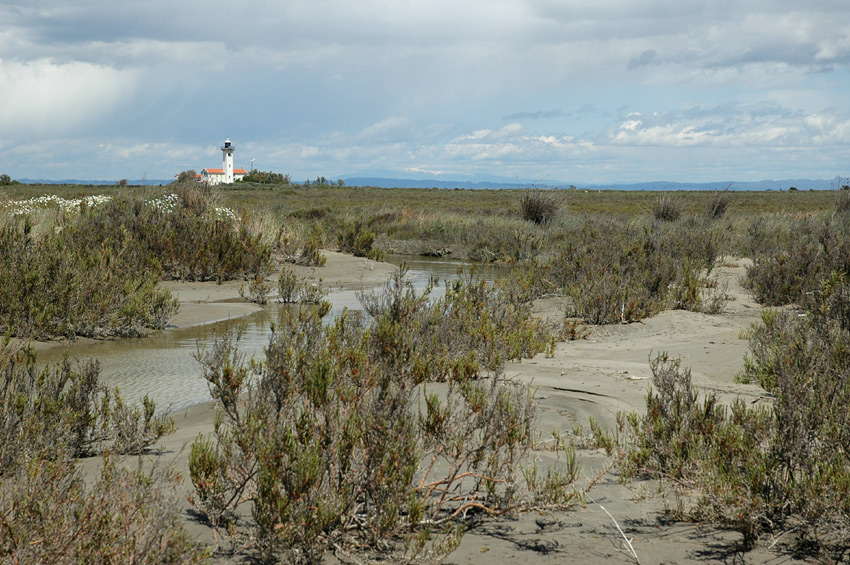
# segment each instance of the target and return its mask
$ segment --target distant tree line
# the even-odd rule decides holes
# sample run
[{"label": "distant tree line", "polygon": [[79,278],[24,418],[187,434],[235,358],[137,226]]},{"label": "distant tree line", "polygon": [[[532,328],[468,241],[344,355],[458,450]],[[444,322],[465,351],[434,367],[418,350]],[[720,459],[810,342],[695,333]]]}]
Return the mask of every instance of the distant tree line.
[{"label": "distant tree line", "polygon": [[[344,180],[340,179],[333,181],[324,176],[317,176],[315,180],[306,180],[300,183],[293,183],[290,175],[271,171],[252,170],[244,176],[241,180],[236,182],[245,183],[275,185],[287,187],[311,186],[315,187],[320,186],[336,186],[341,187],[345,186]],[[178,184],[197,180],[197,175],[195,170],[187,170],[178,174],[175,178],[175,183]]]},{"label": "distant tree line", "polygon": [[270,171],[253,170],[244,176],[241,182],[257,183],[262,184],[291,185],[291,178],[289,174],[277,173]]},{"label": "distant tree line", "polygon": [[314,181],[307,180],[302,183],[303,186],[346,186],[343,180],[338,178],[336,182],[330,180],[323,176],[317,176]]}]

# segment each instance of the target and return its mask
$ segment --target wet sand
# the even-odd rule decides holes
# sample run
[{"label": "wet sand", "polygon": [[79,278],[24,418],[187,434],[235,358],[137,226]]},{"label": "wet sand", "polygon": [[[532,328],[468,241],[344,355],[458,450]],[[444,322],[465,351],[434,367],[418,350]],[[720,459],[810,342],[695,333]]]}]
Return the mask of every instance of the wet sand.
[{"label": "wet sand", "polygon": [[[195,282],[167,281],[162,284],[163,288],[170,290],[180,303],[180,309],[170,322],[170,327],[178,328],[210,323],[242,316],[260,310],[260,306],[245,301],[240,297],[239,290],[245,281],[231,281],[220,284],[212,282]],[[312,282],[321,282],[327,288],[346,290],[354,290],[378,286],[384,283],[396,267],[386,264],[331,251],[322,251],[328,261],[325,266],[315,268],[287,265],[295,274]],[[267,279],[276,285],[277,272]]]}]

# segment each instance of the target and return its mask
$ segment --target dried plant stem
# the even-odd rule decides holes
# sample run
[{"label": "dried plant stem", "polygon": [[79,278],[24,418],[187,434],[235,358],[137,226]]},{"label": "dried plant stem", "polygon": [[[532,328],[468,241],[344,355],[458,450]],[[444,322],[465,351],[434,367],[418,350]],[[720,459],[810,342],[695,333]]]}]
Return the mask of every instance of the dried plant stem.
[{"label": "dried plant stem", "polygon": [[599,507],[611,518],[617,529],[625,541],[634,560],[639,565],[640,561],[634,549],[632,544],[632,540],[627,537],[623,531],[614,517],[600,504]]}]

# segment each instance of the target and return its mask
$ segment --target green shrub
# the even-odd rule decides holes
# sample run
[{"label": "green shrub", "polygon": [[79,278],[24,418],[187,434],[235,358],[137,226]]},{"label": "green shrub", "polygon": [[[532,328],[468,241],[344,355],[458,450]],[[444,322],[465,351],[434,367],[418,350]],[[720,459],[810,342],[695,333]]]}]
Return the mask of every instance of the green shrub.
[{"label": "green shrub", "polygon": [[[550,337],[545,326],[531,315],[530,296],[516,293],[509,280],[502,284],[490,284],[473,271],[446,282],[445,295],[430,302],[431,286],[418,295],[406,279],[406,267],[401,267],[380,292],[366,291],[357,294],[367,313],[379,321],[389,320],[399,326],[396,330],[407,337],[402,343],[413,350],[428,351],[436,358],[452,359],[462,355],[473,355],[477,363],[489,370],[494,370],[509,360],[529,358],[544,350]],[[436,372],[425,380],[447,380],[447,374]]]},{"label": "green shrub", "polygon": [[383,259],[383,253],[379,250],[373,247],[376,237],[374,233],[370,230],[367,223],[361,217],[353,221],[345,223],[342,228],[339,238],[339,247],[341,251],[352,254],[359,257],[366,257],[377,260]]},{"label": "green shrub", "polygon": [[284,266],[279,273],[278,284],[278,300],[283,303],[295,303],[300,301],[300,296],[302,281],[294,272]]},{"label": "green shrub", "polygon": [[[776,306],[793,303],[801,303],[807,294],[815,291],[819,281],[827,277],[832,272],[850,274],[850,224],[829,218],[798,219],[785,227],[790,234],[785,237],[780,235],[759,251],[753,258],[753,265],[747,269],[744,284],[758,302],[768,306]],[[771,235],[762,228],[759,239]]]},{"label": "green shrub", "polygon": [[539,267],[538,278],[547,281],[552,287],[565,293],[572,301],[567,316],[581,318],[592,324],[604,324],[640,320],[672,306],[701,311],[718,311],[724,301],[724,294],[720,288],[714,292],[706,278],[713,268],[720,246],[719,235],[710,225],[692,221],[648,226],[630,225],[612,218],[604,221],[588,222],[578,234],[564,242],[548,262]]},{"label": "green shrub", "polygon": [[194,183],[180,187],[176,193],[152,201],[124,192],[120,197],[96,202],[82,201],[73,209],[60,210],[54,225],[37,236],[28,217],[13,219],[0,226],[0,273],[5,283],[0,290],[0,330],[24,337],[78,336],[140,336],[152,329],[163,329],[178,306],[169,293],[158,288],[161,277],[221,281],[238,277],[253,278],[266,274],[270,266],[270,248],[238,221],[231,210],[217,205],[215,194]]},{"label": "green shrub", "polygon": [[[498,290],[466,278],[449,288],[444,299],[431,301],[428,294],[416,294],[400,272],[389,281],[383,293],[360,295],[374,319],[370,326],[345,312],[330,325],[322,325],[321,312],[285,310],[261,362],[245,365],[232,338],[222,338],[212,350],[199,355],[205,377],[221,407],[214,433],[193,443],[190,458],[190,475],[196,488],[195,505],[215,524],[239,529],[239,500],[251,500],[252,529],[263,558],[312,563],[334,546],[408,558],[423,550],[430,535],[439,543],[430,549],[439,553],[450,550],[461,535],[463,518],[483,512],[499,514],[518,508],[522,494],[518,465],[531,445],[534,408],[529,388],[500,376],[504,354],[494,354],[492,343],[500,326],[521,343],[538,328],[508,306],[498,307]],[[468,335],[479,318],[485,321],[478,335]],[[570,474],[557,481],[560,488],[568,488]]]},{"label": "green shrub", "polygon": [[100,241],[114,233],[128,233],[126,253],[132,253],[140,263],[165,278],[189,280],[214,280],[218,282],[267,274],[270,269],[270,248],[263,243],[261,234],[251,234],[246,225],[238,220],[231,209],[218,205],[219,195],[203,185],[192,184],[180,186],[177,191],[158,199],[146,201],[138,197],[127,197],[113,200],[81,216],[77,222],[80,236],[89,241]]},{"label": "green shrub", "polygon": [[[35,354],[30,347],[14,344],[7,338],[0,349],[0,561],[5,563],[140,562],[173,563],[197,563],[206,557],[184,532],[176,502],[178,477],[169,471],[155,468],[148,472],[124,470],[110,454],[142,454],[162,436],[174,430],[172,418],[155,415],[155,405],[145,397],[142,407],[128,406],[116,391],[109,391],[99,380],[99,368],[94,360],[74,368],[67,359],[53,367],[37,368]],[[94,484],[88,486],[73,462],[76,458],[97,453],[108,454]]]},{"label": "green shrub", "polygon": [[300,277],[284,266],[280,272],[278,283],[278,300],[283,303],[296,303],[319,304],[329,292],[322,286],[320,278],[318,283],[312,283],[308,280]]},{"label": "green shrub", "polygon": [[263,305],[267,304],[269,295],[272,289],[271,284],[265,280],[262,275],[256,275],[249,280],[247,287],[244,284],[240,286],[239,293],[241,297],[251,302]]},{"label": "green shrub", "polygon": [[177,310],[177,302],[169,293],[158,288],[158,273],[147,270],[127,248],[133,246],[120,231],[113,235],[122,239],[101,241],[85,239],[73,225],[37,238],[33,235],[30,221],[25,218],[0,227],[0,269],[4,282],[0,289],[0,331],[23,337],[44,338],[57,335],[69,337],[134,336],[144,335],[148,331],[162,329]]},{"label": "green shrub", "polygon": [[0,443],[0,474],[15,467],[14,463],[37,458],[42,452],[65,453],[75,458],[107,450],[121,454],[139,454],[174,429],[173,418],[155,415],[154,403],[145,397],[142,409],[127,405],[116,390],[111,391],[99,382],[99,365],[94,360],[74,367],[68,359],[53,367],[37,368],[35,351],[28,347],[13,344],[7,339],[0,350]]},{"label": "green shrub", "polygon": [[275,247],[281,254],[285,262],[291,263],[302,266],[323,266],[326,262],[326,257],[320,253],[322,246],[322,238],[320,230],[314,227],[309,235],[305,236],[301,236],[286,227],[282,227],[279,232],[276,242]]},{"label": "green shrub", "polygon": [[786,311],[768,311],[750,334],[751,352],[739,381],[757,382],[775,397],[771,407],[749,407],[738,399],[729,407],[720,406],[712,392],[699,402],[688,371],[680,369],[679,363],[660,356],[652,361],[654,392],[647,393],[646,416],[631,415],[618,417],[623,447],[623,478],[641,475],[672,480],[673,484],[696,490],[695,505],[682,509],[679,517],[715,523],[740,531],[745,546],[750,547],[763,535],[794,531],[798,544],[816,549],[829,559],[840,559],[850,543],[850,498],[850,434],[850,419],[846,407],[850,401],[850,301],[850,287],[842,274],[835,274],[820,283],[804,315]]},{"label": "green shrub", "polygon": [[240,182],[248,183],[267,184],[286,186],[291,186],[291,180],[290,175],[281,173],[275,173],[271,171],[267,171],[253,170],[243,177],[243,178]]},{"label": "green shrub", "polygon": [[662,354],[651,360],[655,391],[648,392],[646,398],[646,413],[642,418],[633,413],[618,416],[619,430],[625,449],[621,461],[622,477],[625,481],[635,475],[666,480],[685,489],[696,489],[697,502],[690,508],[681,507],[675,518],[708,521],[738,530],[744,537],[744,546],[751,547],[767,524],[777,524],[783,517],[781,484],[772,484],[778,470],[770,453],[769,441],[776,428],[766,410],[749,409],[740,401],[734,403],[730,409],[720,404],[713,392],[701,400],[691,383],[690,370],[680,368],[680,362]]},{"label": "green shrub", "polygon": [[93,485],[87,486],[83,477],[70,461],[45,458],[22,462],[19,469],[0,478],[0,561],[7,563],[144,563],[185,564],[206,562],[207,555],[184,530],[177,504],[179,497],[175,489],[179,480],[173,473],[157,470],[151,473],[122,469],[113,458],[107,458]]}]

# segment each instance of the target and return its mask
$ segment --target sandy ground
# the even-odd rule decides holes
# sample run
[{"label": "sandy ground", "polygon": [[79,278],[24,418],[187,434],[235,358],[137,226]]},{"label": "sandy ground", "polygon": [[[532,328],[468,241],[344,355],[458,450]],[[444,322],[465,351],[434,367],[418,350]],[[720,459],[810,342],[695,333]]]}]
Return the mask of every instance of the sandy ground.
[{"label": "sandy ground", "polygon": [[[759,320],[761,307],[750,299],[738,281],[745,271],[746,261],[729,261],[719,270],[720,280],[728,282],[731,299],[720,315],[707,315],[683,311],[668,311],[638,323],[598,327],[586,340],[559,344],[553,358],[540,357],[508,366],[507,373],[536,385],[541,433],[550,433],[552,429],[570,431],[572,421],[587,427],[589,416],[613,430],[618,412],[645,410],[645,394],[651,378],[649,357],[665,351],[692,369],[692,382],[703,391],[713,391],[726,401],[741,395],[749,404],[768,401],[764,391],[755,385],[735,384],[734,375],[741,370],[748,345],[741,333]],[[672,523],[665,518],[665,507],[676,503],[657,494],[656,484],[640,481],[621,486],[615,469],[606,472],[600,481],[587,493],[587,506],[568,511],[525,514],[514,520],[498,520],[467,533],[458,549],[446,559],[445,563],[495,565],[521,562],[610,564],[635,562],[614,520],[629,538],[641,564],[712,563],[793,563],[781,542],[768,551],[769,540],[749,553],[739,552],[739,534],[697,524]],[[579,452],[586,482],[611,462],[602,450]],[[557,299],[536,305],[540,316],[558,316]]]},{"label": "sandy ground", "polygon": [[[747,343],[741,333],[757,321],[761,310],[739,285],[738,278],[744,273],[745,261],[728,261],[718,271],[732,299],[720,315],[707,315],[672,310],[638,323],[596,327],[587,339],[559,344],[552,358],[543,356],[508,365],[506,373],[536,386],[540,430],[545,437],[554,430],[569,432],[576,423],[587,428],[589,416],[613,430],[618,411],[643,411],[645,394],[650,381],[649,357],[664,350],[692,369],[694,384],[728,399],[741,395],[750,403],[767,401],[759,387],[733,383],[735,374],[742,369]],[[665,504],[675,503],[656,494],[654,485],[647,483],[620,484],[615,470],[607,470],[588,493],[586,506],[566,511],[526,513],[515,519],[493,519],[468,531],[458,549],[446,558],[445,563],[494,565],[526,562],[610,564],[635,562],[613,520],[625,531],[641,564],[708,563],[789,563],[795,561],[784,552],[782,542],[767,550],[770,539],[749,553],[738,552],[739,535],[703,525],[672,523],[664,517]],[[177,327],[224,318],[252,310],[254,306],[237,301],[239,285],[173,284],[166,285],[181,299],[181,311],[172,323]],[[328,284],[344,288],[381,285],[394,267],[329,252],[327,266],[317,270],[303,269],[301,274],[322,278]],[[163,439],[164,459],[188,478],[187,445],[201,433],[211,432],[214,409],[212,403],[193,406],[174,415],[179,431]],[[602,450],[580,450],[584,482],[608,467],[611,461]],[[564,314],[558,298],[536,303],[536,314],[556,320]],[[204,542],[213,542],[210,529],[189,517],[186,524],[191,535]]]}]

